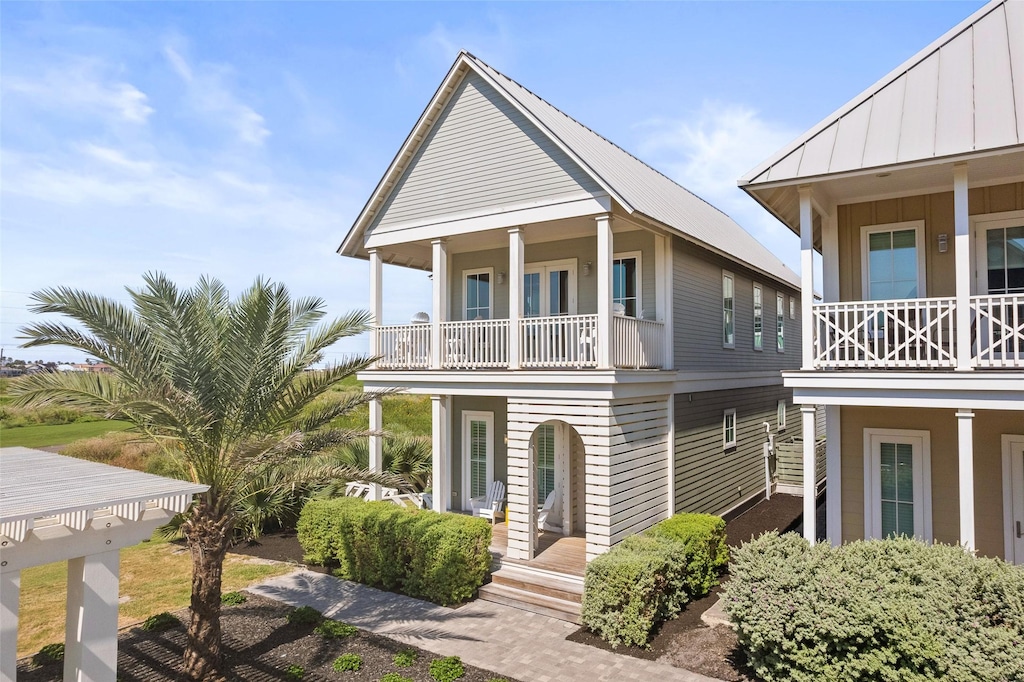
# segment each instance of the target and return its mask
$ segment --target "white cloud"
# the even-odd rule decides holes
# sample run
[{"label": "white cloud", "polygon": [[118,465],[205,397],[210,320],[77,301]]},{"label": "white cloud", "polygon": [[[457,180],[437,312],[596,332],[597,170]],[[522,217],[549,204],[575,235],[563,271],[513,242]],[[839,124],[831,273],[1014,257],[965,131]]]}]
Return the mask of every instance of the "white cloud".
[{"label": "white cloud", "polygon": [[130,83],[111,77],[106,72],[110,69],[95,59],[76,59],[57,67],[51,67],[34,76],[9,76],[4,78],[2,88],[6,96],[52,111],[56,110],[66,114],[86,112],[106,116],[111,116],[118,120],[138,124],[144,124],[155,109],[150,106],[148,96]]},{"label": "white cloud", "polygon": [[[440,22],[436,23],[429,32],[414,43],[414,48],[421,55],[425,55],[436,63],[448,65],[452,63],[459,52],[463,50],[467,51],[499,68],[508,70],[512,68],[519,48],[519,42],[514,37],[504,16],[496,12],[492,12],[488,15],[486,24],[464,27],[453,27]],[[396,60],[396,70],[402,78],[408,75],[405,60]],[[421,59],[411,59],[412,64]]]},{"label": "white cloud", "polygon": [[267,127],[264,117],[239,99],[232,91],[228,83],[233,73],[228,66],[200,63],[193,67],[179,50],[169,44],[164,46],[163,53],[169,64],[185,85],[187,89],[189,100],[197,113],[206,116],[215,116],[223,124],[232,129],[240,141],[253,146],[260,146],[271,133]]}]

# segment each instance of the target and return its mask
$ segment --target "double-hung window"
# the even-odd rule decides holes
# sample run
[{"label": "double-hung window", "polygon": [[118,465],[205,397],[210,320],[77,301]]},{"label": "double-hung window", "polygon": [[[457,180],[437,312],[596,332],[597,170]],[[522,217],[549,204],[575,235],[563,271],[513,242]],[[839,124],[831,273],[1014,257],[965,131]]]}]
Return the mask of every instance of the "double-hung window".
[{"label": "double-hung window", "polygon": [[735,291],[734,277],[731,273],[723,272],[722,286],[723,306],[723,346],[726,348],[735,348],[735,319],[734,321]]},{"label": "double-hung window", "polygon": [[613,304],[619,305],[625,316],[634,317],[640,317],[642,310],[640,304],[640,252],[616,255],[613,261]]},{"label": "double-hung window", "polygon": [[736,409],[728,409],[723,414],[723,449],[729,449],[737,446],[737,436],[736,413]]},{"label": "double-hung window", "polygon": [[920,242],[923,231],[923,220],[886,225],[864,226],[862,246],[864,250],[863,286],[865,298],[869,300],[915,299],[924,295],[924,252]]},{"label": "double-hung window", "polygon": [[784,325],[785,319],[784,308],[785,302],[783,294],[777,292],[776,301],[776,326],[777,334],[776,339],[778,352],[784,352]]},{"label": "double-hung window", "polygon": [[759,351],[763,349],[763,293],[761,285],[753,284],[753,349]]},{"label": "double-hung window", "polygon": [[786,430],[786,416],[787,418],[786,409],[787,405],[785,400],[779,400],[777,404],[777,431],[781,432]]},{"label": "double-hung window", "polygon": [[478,270],[464,271],[464,298],[465,320],[469,321],[476,320],[486,320],[492,318],[492,308],[493,290],[492,286],[493,272],[491,268]]}]

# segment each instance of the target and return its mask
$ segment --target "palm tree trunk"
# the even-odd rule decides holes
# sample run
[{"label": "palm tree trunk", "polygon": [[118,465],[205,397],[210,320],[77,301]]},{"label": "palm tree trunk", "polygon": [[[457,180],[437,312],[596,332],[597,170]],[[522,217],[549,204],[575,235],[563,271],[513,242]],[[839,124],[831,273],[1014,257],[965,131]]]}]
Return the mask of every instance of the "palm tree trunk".
[{"label": "palm tree trunk", "polygon": [[221,625],[220,621],[223,563],[230,537],[232,519],[230,514],[218,504],[203,497],[195,506],[183,527],[191,554],[193,568],[191,602],[191,617],[188,629],[188,640],[184,656],[184,676],[191,680],[209,680],[220,676],[223,659],[221,644]]}]

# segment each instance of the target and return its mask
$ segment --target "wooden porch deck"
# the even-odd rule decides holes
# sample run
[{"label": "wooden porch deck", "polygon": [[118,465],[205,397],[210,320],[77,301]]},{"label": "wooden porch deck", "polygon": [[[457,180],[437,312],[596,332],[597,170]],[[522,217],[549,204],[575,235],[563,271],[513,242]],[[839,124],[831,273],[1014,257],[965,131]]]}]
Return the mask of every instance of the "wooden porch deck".
[{"label": "wooden porch deck", "polygon": [[512,564],[580,577],[584,576],[586,563],[586,541],[584,536],[565,536],[551,532],[544,532],[540,534],[537,554],[533,560],[525,561],[506,559],[507,549],[508,529],[504,523],[498,523],[493,526],[492,534],[491,551],[500,555],[502,564]]}]

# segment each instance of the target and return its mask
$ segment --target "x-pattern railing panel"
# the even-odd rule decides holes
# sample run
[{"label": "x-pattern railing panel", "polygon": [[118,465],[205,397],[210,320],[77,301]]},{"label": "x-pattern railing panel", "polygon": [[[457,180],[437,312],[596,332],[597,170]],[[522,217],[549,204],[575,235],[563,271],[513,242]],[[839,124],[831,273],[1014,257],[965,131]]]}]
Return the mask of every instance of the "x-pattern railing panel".
[{"label": "x-pattern railing panel", "polygon": [[975,296],[971,298],[972,327],[973,365],[977,367],[1024,367],[1024,294]]}]

